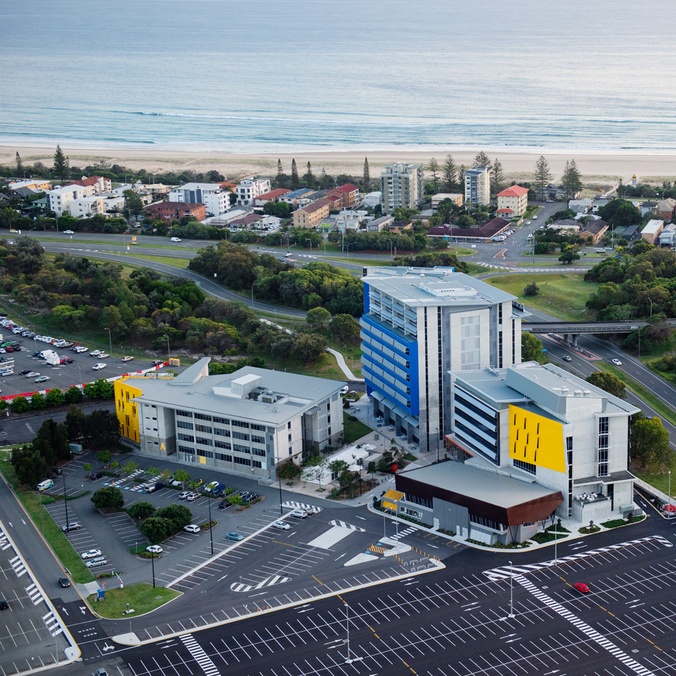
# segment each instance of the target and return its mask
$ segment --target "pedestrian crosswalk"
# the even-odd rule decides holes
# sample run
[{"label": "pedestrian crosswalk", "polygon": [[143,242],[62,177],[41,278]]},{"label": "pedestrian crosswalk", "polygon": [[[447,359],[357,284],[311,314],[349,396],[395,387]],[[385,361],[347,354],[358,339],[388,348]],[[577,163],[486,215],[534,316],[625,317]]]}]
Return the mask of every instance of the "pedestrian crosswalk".
[{"label": "pedestrian crosswalk", "polygon": [[230,590],[237,592],[247,592],[288,582],[291,578],[278,575],[274,575],[256,584],[234,583],[230,585]]},{"label": "pedestrian crosswalk", "polygon": [[653,673],[628,655],[616,645],[570,611],[538,588],[531,582],[522,576],[518,575],[513,579],[541,602],[573,625],[576,629],[584,634],[602,648],[607,651],[635,673],[644,676],[648,676]]},{"label": "pedestrian crosswalk", "polygon": [[390,539],[398,540],[402,538],[415,533],[418,529],[414,527],[408,527],[400,531],[394,535],[388,537],[392,538]]},{"label": "pedestrian crosswalk", "polygon": [[20,577],[24,575],[27,571],[25,566],[21,558],[17,555],[17,556],[13,557],[9,562],[17,576]]},{"label": "pedestrian crosswalk", "polygon": [[282,503],[283,507],[294,510],[297,509],[303,509],[309,512],[317,513],[323,511],[323,508],[314,506],[309,504],[293,501],[286,501]]},{"label": "pedestrian crosswalk", "polygon": [[484,574],[492,581],[508,579],[517,575],[524,575],[539,570],[541,570],[569,562],[577,561],[625,547],[639,544],[647,542],[655,541],[666,547],[673,547],[672,543],[664,537],[660,535],[654,535],[635,540],[619,543],[596,549],[564,556],[550,560],[532,564],[514,565],[503,566],[485,571]]},{"label": "pedestrian crosswalk", "polygon": [[42,619],[50,633],[54,637],[63,632],[63,628],[58,620],[51,611],[42,617]]},{"label": "pedestrian crosswalk", "polygon": [[214,663],[197,641],[195,639],[192,634],[185,634],[180,637],[181,640],[204,673],[208,676],[220,676],[221,673]]},{"label": "pedestrian crosswalk", "polygon": [[0,550],[4,551],[12,546],[6,535],[4,531],[0,530]]},{"label": "pedestrian crosswalk", "polygon": [[38,605],[44,600],[41,592],[35,583],[25,588],[25,590],[33,605]]},{"label": "pedestrian crosswalk", "polygon": [[341,520],[331,520],[328,525],[341,527],[350,530],[358,532],[365,532],[365,529],[360,527]]}]

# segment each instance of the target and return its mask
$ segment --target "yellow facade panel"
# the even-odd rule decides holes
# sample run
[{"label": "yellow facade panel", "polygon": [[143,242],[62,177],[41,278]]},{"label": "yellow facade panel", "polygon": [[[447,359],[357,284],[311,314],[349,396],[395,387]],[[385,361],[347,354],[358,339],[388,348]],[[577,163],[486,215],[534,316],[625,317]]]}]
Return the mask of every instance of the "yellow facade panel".
[{"label": "yellow facade panel", "polygon": [[140,443],[140,425],[138,415],[138,408],[133,399],[142,395],[142,390],[138,387],[134,386],[130,378],[125,378],[114,381],[114,392],[117,416],[120,426],[120,432],[122,436],[127,438],[136,443]]},{"label": "yellow facade panel", "polygon": [[509,454],[510,458],[562,473],[566,473],[566,466],[563,425],[550,419],[514,405],[509,406]]}]

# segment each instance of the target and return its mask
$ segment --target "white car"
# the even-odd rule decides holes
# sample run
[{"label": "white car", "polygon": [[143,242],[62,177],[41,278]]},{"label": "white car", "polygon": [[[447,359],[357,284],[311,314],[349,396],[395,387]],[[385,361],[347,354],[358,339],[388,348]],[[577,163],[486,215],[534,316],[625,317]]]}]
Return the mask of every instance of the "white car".
[{"label": "white car", "polygon": [[[190,494],[191,496],[191,491],[183,491],[178,494],[178,499],[181,500],[187,499]],[[179,483],[177,482],[172,482],[172,486],[175,483]]]},{"label": "white car", "polygon": [[129,362],[133,360],[135,358],[132,356],[125,356],[120,360],[123,362]]},{"label": "white car", "polygon": [[108,358],[111,356],[107,353],[103,352],[98,355],[99,358]]},{"label": "white car", "polygon": [[163,552],[163,550],[161,546],[157,545],[151,545],[147,547],[146,546],[146,551],[153,554],[159,554]]},{"label": "white car", "polygon": [[613,358],[611,361],[614,365],[619,366],[623,365],[622,364],[621,360],[617,359],[618,358]]},{"label": "white car", "polygon": [[65,229],[64,234],[71,235],[75,234],[74,231],[70,230],[66,230]]},{"label": "white car", "polygon": [[197,500],[199,498],[199,494],[198,494],[194,492],[190,492],[186,497],[186,500],[190,502]]},{"label": "white car", "polygon": [[76,346],[71,349],[76,353],[83,353],[89,351],[87,350],[89,349],[84,346]]},{"label": "white car", "polygon": [[287,523],[283,521],[276,521],[271,525],[275,528],[279,530],[287,530],[291,529],[291,526]]},{"label": "white car", "polygon": [[29,371],[31,372],[27,373],[25,377],[28,378],[33,378],[41,376],[39,372]]},{"label": "white car", "polygon": [[88,353],[93,357],[99,357],[102,355],[102,351],[100,350],[95,350]]},{"label": "white car", "polygon": [[99,549],[91,549],[81,554],[81,558],[84,560],[98,557],[102,555],[102,551]]},{"label": "white car", "polygon": [[171,242],[181,242],[182,240],[180,238],[176,237],[171,237]]},{"label": "white car", "polygon": [[200,526],[196,524],[189,524],[185,526],[184,526],[183,530],[187,532],[194,533],[200,533],[201,531]]},{"label": "white car", "polygon": [[533,220],[537,220],[538,219],[538,215],[536,214],[537,215],[533,215],[532,218]]},{"label": "white car", "polygon": [[107,364],[105,363],[97,363],[93,365],[92,369],[96,371],[106,368]]},{"label": "white car", "polygon": [[308,517],[308,513],[306,510],[302,509],[296,509],[290,513],[290,517],[291,516],[295,518],[304,519]]}]

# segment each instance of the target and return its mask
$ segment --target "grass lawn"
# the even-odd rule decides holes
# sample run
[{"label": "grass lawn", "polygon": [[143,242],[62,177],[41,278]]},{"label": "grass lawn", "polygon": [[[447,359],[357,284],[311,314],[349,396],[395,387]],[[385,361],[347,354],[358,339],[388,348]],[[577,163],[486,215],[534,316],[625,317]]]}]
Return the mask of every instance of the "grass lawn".
[{"label": "grass lawn", "polygon": [[9,461],[10,451],[4,449],[0,463],[0,470],[7,481],[12,487],[36,526],[41,532],[65,568],[67,568],[75,582],[83,583],[93,581],[93,576],[58,525],[54,521],[43,505],[48,502],[53,502],[53,498],[35,493],[19,483],[13,467]]},{"label": "grass lawn", "polygon": [[607,364],[603,362],[597,362],[597,367],[601,370],[613,373],[630,389],[650,406],[662,417],[669,421],[671,424],[676,425],[676,414],[673,409],[667,405],[639,383],[627,375],[625,372],[611,364]]},{"label": "grass lawn", "polygon": [[[88,600],[97,613],[106,619],[134,618],[152,611],[182,595],[182,593],[174,590],[160,587],[153,588],[151,584],[139,584],[119,589],[106,590],[104,601],[98,602],[95,594],[89,596]],[[127,607],[136,611],[132,613],[126,613]]]},{"label": "grass lawn", "polygon": [[134,253],[130,255],[134,259],[146,260],[176,267],[182,269],[187,269],[191,259],[185,258],[171,257],[147,255],[141,254],[140,256]]},{"label": "grass lawn", "polygon": [[[597,290],[598,284],[585,282],[582,274],[568,273],[569,274],[511,274],[492,277],[484,281],[518,297],[519,301],[523,302],[529,306],[568,321],[582,321],[585,317],[585,305],[590,295]],[[540,290],[538,296],[526,298],[523,294],[524,288],[531,283],[536,283]]]},{"label": "grass lawn", "polygon": [[344,422],[344,442],[348,444],[352,443],[372,431],[369,427],[358,420],[355,417],[343,412]]}]

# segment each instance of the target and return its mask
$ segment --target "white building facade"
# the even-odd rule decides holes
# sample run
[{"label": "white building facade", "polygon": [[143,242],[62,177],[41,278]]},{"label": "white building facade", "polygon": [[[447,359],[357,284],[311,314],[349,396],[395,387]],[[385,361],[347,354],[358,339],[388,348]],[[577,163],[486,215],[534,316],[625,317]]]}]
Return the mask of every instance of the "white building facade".
[{"label": "white building facade", "polygon": [[475,167],[465,171],[464,176],[465,185],[464,196],[465,204],[470,207],[475,208],[481,205],[486,205],[490,204],[490,172],[488,167]]},{"label": "white building facade", "polygon": [[269,179],[261,179],[252,176],[242,180],[236,187],[237,205],[253,206],[257,197],[271,191],[271,183]]},{"label": "white building facade", "polygon": [[407,208],[416,209],[422,201],[424,193],[423,169],[421,164],[394,163],[386,166],[381,176],[382,211],[387,214],[391,213],[398,208]]}]

